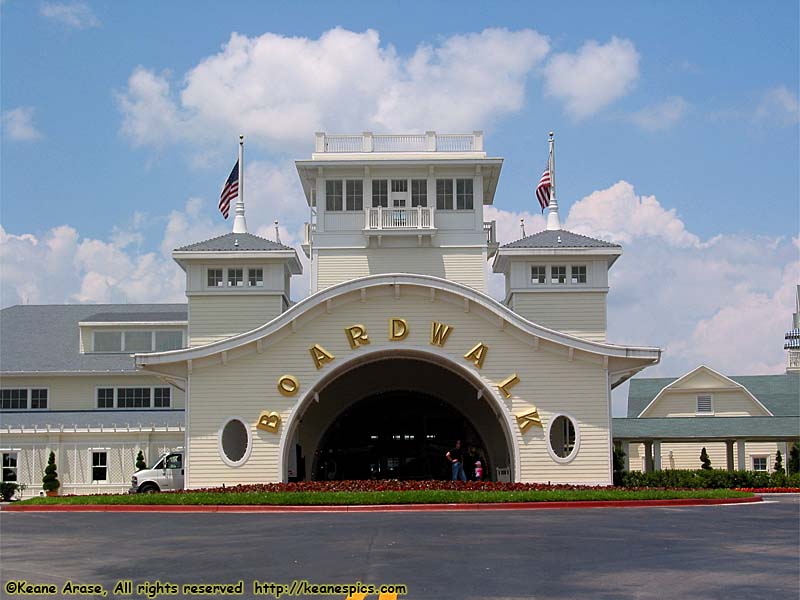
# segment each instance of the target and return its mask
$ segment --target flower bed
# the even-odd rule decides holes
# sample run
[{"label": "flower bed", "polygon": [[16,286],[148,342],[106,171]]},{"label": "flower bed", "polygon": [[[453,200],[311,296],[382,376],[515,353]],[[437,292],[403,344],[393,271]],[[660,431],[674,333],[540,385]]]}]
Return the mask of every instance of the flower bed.
[{"label": "flower bed", "polygon": [[748,492],[760,494],[767,493],[773,494],[776,493],[800,493],[800,488],[794,487],[767,487],[765,488],[734,488],[738,491]]}]

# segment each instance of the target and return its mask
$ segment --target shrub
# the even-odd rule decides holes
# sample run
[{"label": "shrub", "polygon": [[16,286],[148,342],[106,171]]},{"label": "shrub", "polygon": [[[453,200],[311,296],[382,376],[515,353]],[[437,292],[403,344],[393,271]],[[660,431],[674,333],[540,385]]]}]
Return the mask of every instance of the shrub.
[{"label": "shrub", "polygon": [[17,491],[21,487],[15,482],[0,482],[0,497],[2,497],[2,500],[7,502],[12,500],[12,498]]},{"label": "shrub", "polygon": [[135,467],[136,471],[145,470],[147,466],[142,450],[139,450],[136,458]]},{"label": "shrub", "polygon": [[648,472],[627,472],[622,474],[622,484],[626,487],[687,488],[716,489],[747,488],[758,488],[796,486],[800,481],[800,476],[787,477],[782,474],[748,471],[734,471],[706,469],[696,470],[668,470]]},{"label": "shrub", "polygon": [[705,447],[703,447],[700,454],[701,468],[705,470],[709,470],[712,469],[711,462]]},{"label": "shrub", "polygon": [[624,460],[626,453],[620,448],[614,447],[612,455],[613,473],[613,484],[616,486],[622,485],[622,477],[624,470]]},{"label": "shrub", "polygon": [[777,450],[774,466],[774,470],[777,474],[779,472],[784,474],[783,461],[781,451]]},{"label": "shrub", "polygon": [[792,444],[792,446],[789,455],[788,463],[787,464],[788,474],[795,474],[800,473],[800,443],[796,442]]},{"label": "shrub", "polygon": [[55,454],[52,450],[49,455],[47,467],[46,466],[42,482],[43,480],[43,489],[48,492],[53,491],[57,491],[60,487],[60,483],[58,479],[57,468],[55,462]]}]

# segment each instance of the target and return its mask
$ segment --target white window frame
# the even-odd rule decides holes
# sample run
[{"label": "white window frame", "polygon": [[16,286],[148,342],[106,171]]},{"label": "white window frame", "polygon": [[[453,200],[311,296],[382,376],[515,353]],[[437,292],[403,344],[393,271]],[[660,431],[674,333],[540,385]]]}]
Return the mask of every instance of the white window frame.
[{"label": "white window frame", "polygon": [[[428,204],[428,182],[427,178],[413,177],[409,179],[409,193],[410,207],[413,208],[420,207],[427,208]],[[419,199],[417,204],[414,204],[414,191],[413,187],[415,182],[423,182],[425,190]]]},{"label": "white window frame", "polygon": [[16,478],[12,481],[19,483],[20,482],[19,475],[20,475],[19,468],[20,464],[19,460],[21,449],[19,448],[0,448],[0,481],[4,482],[6,481],[3,475],[3,469],[7,468],[2,466],[2,454],[11,454],[15,455],[16,465],[13,469],[14,469]]},{"label": "white window frame", "polygon": [[[461,211],[473,211],[475,202],[475,184],[474,177],[456,177],[454,180],[454,210]],[[458,200],[459,196],[458,187],[459,181],[469,181],[471,184],[471,188],[470,199],[472,206],[461,208],[458,207]],[[464,195],[466,199],[466,191]]]},{"label": "white window frame", "polygon": [[[770,459],[771,455],[767,454],[755,454],[750,456],[750,460],[751,468],[754,472],[770,473]],[[755,459],[765,459],[765,470],[755,469]]]},{"label": "white window frame", "polygon": [[[564,264],[556,264],[554,265],[548,265],[547,271],[549,275],[549,285],[558,286],[568,285],[569,281],[569,272],[568,265]],[[555,268],[564,268],[564,282],[554,282],[553,279],[554,279],[553,270]]]},{"label": "white window frame", "polygon": [[[96,385],[94,388],[94,402],[95,410],[107,411],[122,410],[140,410],[144,411],[155,410],[170,410],[174,408],[174,394],[172,390],[172,386],[164,385],[138,386],[134,385]],[[119,389],[138,389],[141,388],[150,389],[150,407],[119,407]],[[155,407],[155,388],[170,388],[170,407]],[[98,402],[99,402],[98,395],[100,389],[113,389],[113,407],[99,407]]]},{"label": "white window frame", "polygon": [[[334,212],[339,213],[344,211],[345,205],[345,187],[346,185],[344,179],[340,178],[325,178],[325,212]],[[335,200],[332,204],[333,208],[329,208],[328,203],[328,184],[334,184],[338,182],[341,187],[341,208],[335,208]]]},{"label": "white window frame", "polygon": [[[579,285],[581,286],[588,285],[589,275],[589,266],[585,264],[570,264],[568,272],[569,273],[568,282],[572,285]],[[584,268],[584,273],[585,281],[582,282],[578,281],[573,281],[573,269],[577,269],[580,268]]]},{"label": "white window frame", "polygon": [[[205,289],[215,289],[224,288],[226,285],[225,268],[221,267],[212,267],[210,266],[205,268]],[[221,276],[219,284],[215,286],[209,285],[208,281],[209,271],[213,271],[221,271]]]},{"label": "white window frame", "polygon": [[[357,178],[345,178],[343,181],[343,210],[340,212],[352,213],[359,212],[363,212],[364,208],[364,179]],[[350,199],[350,195],[347,190],[348,182],[354,182],[359,180],[361,183],[361,207],[352,209],[348,208],[348,200]]]},{"label": "white window frame", "polygon": [[[533,286],[544,286],[548,284],[548,280],[547,265],[534,265],[530,265],[530,284]],[[544,275],[543,276],[544,282],[539,282],[538,280],[534,280],[533,271],[535,269],[539,269],[543,270]]]},{"label": "white window frame", "polygon": [[[563,412],[559,412],[553,414],[548,421],[546,431],[546,446],[548,453],[553,461],[560,464],[566,464],[571,462],[578,456],[581,440],[580,427],[577,419],[569,413]],[[554,423],[559,417],[566,417],[571,421],[575,431],[575,442],[571,453],[565,457],[558,456],[553,450],[551,443],[551,430]]]},{"label": "white window frame", "polygon": [[[5,411],[25,411],[38,412],[51,410],[51,399],[50,388],[47,386],[3,386],[0,390],[25,390],[26,394],[26,407],[14,409],[15,408],[4,409],[0,402],[0,412]],[[32,408],[32,390],[46,390],[47,394],[47,408]]]},{"label": "white window frame", "polygon": [[[186,333],[184,329],[172,328],[166,328],[162,329],[158,329],[131,329],[127,330],[113,329],[103,330],[105,329],[97,329],[92,332],[92,350],[91,354],[132,354],[140,352],[156,352],[156,332],[181,332],[181,347],[185,347],[186,343]],[[121,334],[121,346],[119,351],[95,351],[95,335],[99,332],[113,333],[118,332]],[[150,333],[150,350],[136,351],[125,350],[125,338],[127,333]]]},{"label": "white window frame", "polygon": [[[713,394],[697,394],[695,397],[695,416],[713,416],[715,413],[714,403],[714,399]],[[710,402],[710,411],[700,411],[699,403],[701,397],[705,397],[709,398]]]},{"label": "white window frame", "polygon": [[[247,282],[246,287],[251,288],[264,288],[264,267],[247,267]],[[260,284],[257,280],[255,285],[251,285],[250,280],[250,276],[251,272],[261,270],[261,275]]]},{"label": "white window frame", "polygon": [[[245,275],[247,271],[247,268],[243,266],[232,266],[225,268],[225,289],[238,289],[246,287],[245,282]],[[230,281],[231,271],[236,271],[238,270],[242,270],[241,284],[237,285],[230,285]]]},{"label": "white window frame", "polygon": [[[109,455],[112,448],[106,447],[93,447],[87,449],[88,453],[88,459],[89,477],[86,479],[92,484],[106,484],[110,482],[109,475],[110,464]],[[106,462],[105,466],[106,480],[94,480],[94,472],[93,453],[102,451],[106,456]]]},{"label": "white window frame", "polygon": [[[231,416],[223,422],[217,433],[217,445],[218,453],[222,461],[228,466],[236,468],[245,464],[249,458],[253,445],[253,436],[250,424],[247,420],[240,416]],[[231,422],[239,420],[244,425],[247,437],[247,447],[244,454],[240,460],[236,461],[231,461],[226,455],[223,448],[222,437],[226,426]]]}]

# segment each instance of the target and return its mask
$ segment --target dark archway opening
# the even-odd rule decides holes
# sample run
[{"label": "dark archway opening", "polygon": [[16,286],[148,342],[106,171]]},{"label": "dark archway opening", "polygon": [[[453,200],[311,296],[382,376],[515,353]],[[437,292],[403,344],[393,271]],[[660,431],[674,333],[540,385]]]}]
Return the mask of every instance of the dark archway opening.
[{"label": "dark archway opening", "polygon": [[399,479],[407,480],[450,479],[452,468],[444,456],[459,438],[465,451],[465,470],[469,479],[473,478],[475,461],[480,460],[486,474],[491,472],[485,444],[477,430],[466,416],[450,404],[431,395],[413,391],[393,391],[371,395],[347,407],[333,422],[323,436],[313,463],[312,479],[320,480]]}]

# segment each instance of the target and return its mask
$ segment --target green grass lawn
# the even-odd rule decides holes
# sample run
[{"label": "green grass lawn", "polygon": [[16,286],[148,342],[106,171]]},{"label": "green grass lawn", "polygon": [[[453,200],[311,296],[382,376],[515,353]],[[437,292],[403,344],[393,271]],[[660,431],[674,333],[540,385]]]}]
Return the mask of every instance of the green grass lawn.
[{"label": "green grass lawn", "polygon": [[37,498],[23,501],[17,504],[28,505],[75,504],[88,505],[112,504],[121,505],[324,505],[430,504],[459,503],[559,502],[565,501],[654,500],[700,498],[739,498],[753,496],[753,493],[721,489],[697,490],[667,490],[583,489],[579,490],[480,491],[462,491],[440,490],[352,492],[180,492],[156,494],[73,496]]}]

